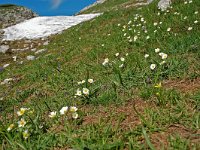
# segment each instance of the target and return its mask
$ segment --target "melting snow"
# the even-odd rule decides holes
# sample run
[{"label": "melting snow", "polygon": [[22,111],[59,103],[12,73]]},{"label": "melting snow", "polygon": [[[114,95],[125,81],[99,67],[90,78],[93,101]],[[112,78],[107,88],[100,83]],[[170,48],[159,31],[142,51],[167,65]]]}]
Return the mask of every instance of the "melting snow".
[{"label": "melting snow", "polygon": [[53,34],[61,33],[64,30],[76,25],[80,23],[94,18],[102,14],[97,13],[99,14],[88,14],[73,16],[61,16],[41,17],[36,17],[26,21],[10,27],[3,29],[4,31],[4,35],[3,40],[12,41],[12,40],[29,39],[36,39],[45,37],[49,36]]}]

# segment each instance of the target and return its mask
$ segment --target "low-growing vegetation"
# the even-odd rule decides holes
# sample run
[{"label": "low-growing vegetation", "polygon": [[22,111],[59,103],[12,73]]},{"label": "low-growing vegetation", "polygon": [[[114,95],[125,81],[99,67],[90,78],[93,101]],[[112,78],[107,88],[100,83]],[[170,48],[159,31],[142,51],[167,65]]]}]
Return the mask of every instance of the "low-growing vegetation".
[{"label": "low-growing vegetation", "polygon": [[[2,149],[89,149],[93,150],[100,149],[200,149],[200,114],[199,110],[200,92],[200,0],[175,0],[166,11],[162,11],[157,8],[157,1],[145,6],[139,7],[132,6],[118,9],[111,9],[99,17],[71,28],[59,35],[52,37],[50,44],[44,48],[49,49],[34,61],[26,61],[22,64],[11,65],[4,71],[0,73],[1,84],[0,89],[0,143]],[[125,0],[116,1],[112,0],[90,9],[105,8],[112,4],[118,6],[133,1]]]}]

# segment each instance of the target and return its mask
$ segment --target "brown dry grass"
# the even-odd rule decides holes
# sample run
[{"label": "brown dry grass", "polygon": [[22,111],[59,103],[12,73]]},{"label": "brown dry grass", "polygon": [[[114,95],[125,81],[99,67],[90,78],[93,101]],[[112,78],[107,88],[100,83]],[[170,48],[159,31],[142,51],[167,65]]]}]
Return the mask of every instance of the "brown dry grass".
[{"label": "brown dry grass", "polygon": [[198,78],[194,80],[183,79],[185,80],[170,80],[166,81],[163,83],[165,87],[172,89],[176,89],[177,90],[184,93],[193,93],[199,90],[200,90],[200,78]]}]

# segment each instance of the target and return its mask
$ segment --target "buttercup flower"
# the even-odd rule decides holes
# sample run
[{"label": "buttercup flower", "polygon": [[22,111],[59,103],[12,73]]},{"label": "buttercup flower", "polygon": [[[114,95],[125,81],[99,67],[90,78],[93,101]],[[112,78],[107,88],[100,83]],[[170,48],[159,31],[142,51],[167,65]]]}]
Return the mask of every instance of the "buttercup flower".
[{"label": "buttercup flower", "polygon": [[88,79],[88,82],[92,84],[94,81],[93,79]]},{"label": "buttercup flower", "polygon": [[150,67],[151,70],[154,70],[156,68],[156,64],[151,64]]},{"label": "buttercup flower", "polygon": [[52,118],[56,117],[57,112],[55,110],[54,112],[50,112],[49,117]]},{"label": "buttercup flower", "polygon": [[28,130],[25,130],[23,133],[23,138],[26,140],[29,136]]},{"label": "buttercup flower", "polygon": [[18,121],[18,127],[24,127],[26,124],[26,122],[22,117],[20,121]]},{"label": "buttercup flower", "polygon": [[70,112],[74,112],[73,113],[77,111],[79,109],[77,107],[73,106],[70,107]]},{"label": "buttercup flower", "polygon": [[14,128],[14,124],[10,124],[8,128],[7,129],[8,132],[12,130]]},{"label": "buttercup flower", "polygon": [[78,117],[78,113],[74,112],[76,113],[72,113],[72,117],[73,119],[77,119]]},{"label": "buttercup flower", "polygon": [[157,88],[161,88],[162,86],[161,82],[157,84],[153,87]]},{"label": "buttercup flower", "polygon": [[85,88],[83,88],[83,94],[88,95],[89,95],[89,89]]},{"label": "buttercup flower", "polygon": [[68,110],[68,106],[64,107],[62,107],[60,111],[61,116],[62,115],[66,114]]}]

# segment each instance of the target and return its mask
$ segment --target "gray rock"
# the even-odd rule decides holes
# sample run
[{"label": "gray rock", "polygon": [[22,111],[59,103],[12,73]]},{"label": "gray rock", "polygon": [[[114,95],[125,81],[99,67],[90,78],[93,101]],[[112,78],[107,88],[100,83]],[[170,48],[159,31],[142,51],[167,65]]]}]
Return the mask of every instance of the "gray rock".
[{"label": "gray rock", "polygon": [[41,49],[37,51],[36,50],[35,54],[39,54],[46,51],[46,49]]},{"label": "gray rock", "polygon": [[31,10],[27,8],[21,6],[11,5],[6,5],[8,6],[4,5],[4,7],[2,4],[0,11],[0,28],[5,28],[19,23],[32,18],[38,16],[38,15]]},{"label": "gray rock", "polygon": [[170,6],[171,2],[171,0],[160,0],[158,4],[158,8],[162,10],[163,11],[164,11]]},{"label": "gray rock", "polygon": [[7,45],[1,45],[0,47],[0,51],[1,53],[5,53],[9,50],[9,46]]},{"label": "gray rock", "polygon": [[35,56],[29,55],[28,57],[27,55],[27,60],[31,60],[29,61],[35,60]]}]

